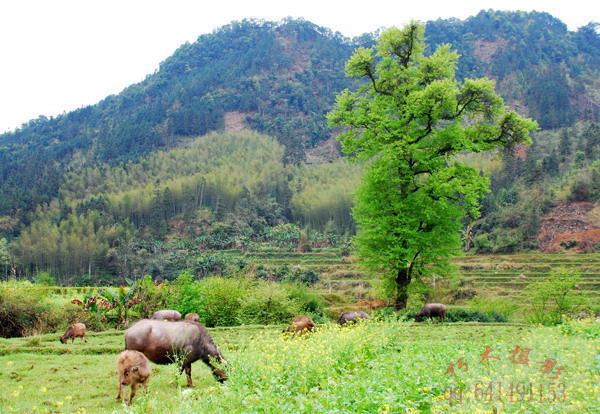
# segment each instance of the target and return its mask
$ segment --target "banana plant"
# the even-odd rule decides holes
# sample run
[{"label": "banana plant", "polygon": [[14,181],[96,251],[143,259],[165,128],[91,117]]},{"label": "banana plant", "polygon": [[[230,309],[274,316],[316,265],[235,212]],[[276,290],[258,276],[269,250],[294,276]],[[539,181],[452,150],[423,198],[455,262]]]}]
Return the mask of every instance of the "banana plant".
[{"label": "banana plant", "polygon": [[128,322],[130,308],[138,303],[139,303],[139,292],[142,279],[138,279],[136,282],[126,279],[126,281],[129,285],[128,287],[120,286],[116,291],[109,289],[100,289],[97,294],[109,302],[117,312],[118,321],[119,325],[126,325]]}]

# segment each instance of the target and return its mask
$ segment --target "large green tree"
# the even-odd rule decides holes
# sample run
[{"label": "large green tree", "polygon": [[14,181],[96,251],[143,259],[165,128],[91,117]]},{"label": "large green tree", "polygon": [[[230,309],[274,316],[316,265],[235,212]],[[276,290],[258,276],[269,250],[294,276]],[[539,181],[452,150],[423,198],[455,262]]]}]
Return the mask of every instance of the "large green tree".
[{"label": "large green tree", "polygon": [[339,137],[345,153],[367,163],[365,175],[357,191],[353,214],[359,227],[356,242],[361,260],[367,268],[381,275],[398,309],[405,307],[408,299],[408,287],[412,279],[434,272],[442,275],[450,265],[450,258],[460,251],[460,232],[463,221],[478,217],[479,200],[488,189],[489,180],[475,169],[461,163],[459,154],[506,149],[515,145],[530,143],[529,132],[537,128],[537,124],[505,108],[502,98],[495,93],[493,81],[486,79],[470,79],[460,82],[454,78],[459,56],[447,45],[441,45],[431,56],[425,56],[424,25],[412,22],[402,29],[391,28],[383,32],[375,47],[357,49],[346,65],[347,75],[362,81],[357,91],[344,90],[337,98],[334,110],[328,116],[332,126],[343,127]]}]

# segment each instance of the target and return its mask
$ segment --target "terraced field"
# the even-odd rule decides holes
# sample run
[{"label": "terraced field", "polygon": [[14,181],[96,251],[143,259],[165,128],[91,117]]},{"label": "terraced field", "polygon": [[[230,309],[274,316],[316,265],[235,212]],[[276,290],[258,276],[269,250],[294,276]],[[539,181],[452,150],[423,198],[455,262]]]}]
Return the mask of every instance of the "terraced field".
[{"label": "terraced field", "polygon": [[532,281],[538,278],[547,276],[551,270],[563,268],[580,272],[583,281],[579,284],[580,291],[592,301],[600,302],[600,254],[552,254],[529,253],[525,254],[480,256],[465,256],[455,260],[464,280],[472,286],[478,293],[490,297],[510,297],[522,303],[525,299],[522,294],[523,289]]},{"label": "terraced field", "polygon": [[[551,270],[561,268],[572,269],[581,273],[583,279],[579,286],[582,293],[592,301],[600,302],[600,254],[558,254],[522,253],[510,255],[467,255],[458,258],[454,261],[464,284],[480,295],[495,298],[511,298],[520,302],[524,300],[522,293],[524,287],[537,278],[547,276]],[[287,265],[292,268],[296,266],[313,269],[321,275],[321,282],[316,286],[326,293],[337,293],[361,299],[372,283],[367,274],[361,270],[353,258],[342,257],[338,248],[319,248],[307,253],[277,249],[264,249],[246,252],[243,258],[255,266],[273,267]],[[239,255],[239,252],[229,251],[233,255]]]}]

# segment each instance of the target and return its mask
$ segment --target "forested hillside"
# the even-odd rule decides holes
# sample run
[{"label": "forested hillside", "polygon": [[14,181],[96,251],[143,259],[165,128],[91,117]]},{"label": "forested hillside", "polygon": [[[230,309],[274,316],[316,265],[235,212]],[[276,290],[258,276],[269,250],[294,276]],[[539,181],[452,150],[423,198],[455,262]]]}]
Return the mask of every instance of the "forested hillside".
[{"label": "forested hillside", "polygon": [[[247,20],[228,25],[179,48],[143,81],[96,104],[53,118],[39,117],[13,132],[0,135],[0,267],[6,275],[10,267],[29,275],[43,269],[70,283],[78,275],[122,279],[132,273],[172,276],[183,267],[202,269],[241,265],[217,255],[199,259],[198,250],[242,247],[251,240],[283,245],[334,244],[354,234],[351,193],[362,172],[360,166],[333,160],[339,157],[334,130],[328,127],[325,117],[340,90],[357,86],[343,74],[345,63],[357,46],[370,46],[377,35],[368,34],[352,39],[302,20],[271,22]],[[484,11],[463,21],[449,18],[426,23],[427,54],[443,43],[451,43],[461,56],[457,73],[462,78],[487,76],[494,79],[507,105],[538,121],[542,130],[534,135],[534,146],[507,155],[503,164],[489,156],[470,160],[484,172],[492,173],[492,193],[483,201],[482,218],[465,229],[465,247],[481,252],[506,252],[539,247],[538,237],[546,214],[559,202],[597,202],[600,198],[598,160],[600,156],[599,95],[600,39],[597,25],[591,23],[571,33],[563,23],[546,13]]]}]

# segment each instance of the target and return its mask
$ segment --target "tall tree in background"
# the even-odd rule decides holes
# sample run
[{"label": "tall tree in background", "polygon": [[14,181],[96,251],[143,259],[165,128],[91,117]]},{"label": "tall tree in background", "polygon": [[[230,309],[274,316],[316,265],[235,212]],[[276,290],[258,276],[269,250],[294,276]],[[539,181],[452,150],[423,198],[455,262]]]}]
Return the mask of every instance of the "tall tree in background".
[{"label": "tall tree in background", "polygon": [[339,137],[345,153],[367,163],[366,173],[356,193],[356,202],[353,214],[359,226],[356,242],[359,255],[365,267],[380,274],[398,309],[405,308],[408,298],[408,286],[414,277],[447,271],[452,255],[458,254],[461,245],[460,232],[463,219],[478,217],[478,201],[488,189],[489,180],[473,168],[461,164],[456,155],[466,152],[478,152],[507,148],[520,143],[530,144],[529,132],[537,128],[537,123],[505,109],[502,98],[494,92],[494,82],[487,79],[468,79],[461,83],[454,78],[459,56],[446,45],[441,45],[431,56],[425,57],[424,26],[417,22],[412,22],[402,29],[392,28],[385,31],[374,47],[357,49],[346,65],[347,75],[364,81],[356,92],[346,90],[338,96],[334,110],[329,115],[330,124],[345,128]]}]

